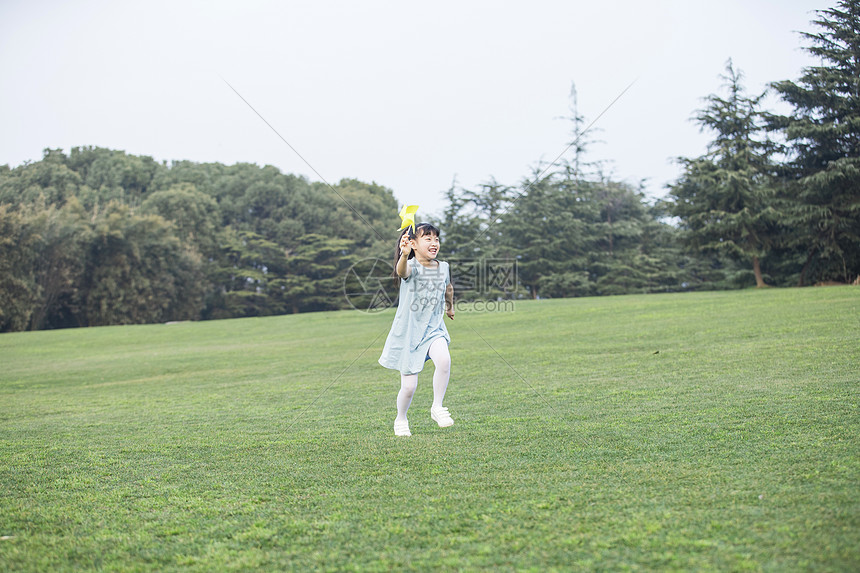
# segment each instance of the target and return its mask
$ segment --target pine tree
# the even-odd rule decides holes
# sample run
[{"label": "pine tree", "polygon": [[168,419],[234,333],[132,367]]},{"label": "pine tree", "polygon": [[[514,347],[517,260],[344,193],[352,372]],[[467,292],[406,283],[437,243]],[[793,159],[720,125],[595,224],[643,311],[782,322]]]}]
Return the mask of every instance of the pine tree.
[{"label": "pine tree", "polygon": [[752,265],[757,287],[766,286],[759,261],[771,248],[776,237],[776,211],[770,175],[772,144],[759,138],[761,114],[759,108],[762,95],[754,97],[747,96],[741,83],[742,74],[728,61],[724,78],[728,94],[726,99],[712,94],[706,98],[707,105],[694,116],[700,126],[716,134],[706,154],[697,158],[680,158],[686,170],[677,183],[671,186],[670,196],[674,202],[671,208],[672,215],[680,218],[687,244],[700,253],[722,253],[730,258],[748,260]]},{"label": "pine tree", "polygon": [[791,151],[786,171],[786,197],[790,206],[788,222],[793,230],[789,246],[805,257],[799,283],[830,280],[848,282],[860,273],[860,0],[841,0],[835,8],[818,11],[819,20],[812,22],[821,29],[816,33],[801,33],[810,43],[806,50],[821,60],[821,65],[805,68],[799,80],[774,82],[772,86],[794,109],[789,116],[769,116],[770,128],[781,132],[789,144]]}]

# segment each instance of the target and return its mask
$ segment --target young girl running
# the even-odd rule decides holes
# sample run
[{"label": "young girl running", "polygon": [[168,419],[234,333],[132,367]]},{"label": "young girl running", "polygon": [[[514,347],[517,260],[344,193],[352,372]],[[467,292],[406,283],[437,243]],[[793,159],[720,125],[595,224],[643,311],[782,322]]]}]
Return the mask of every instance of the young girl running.
[{"label": "young girl running", "polygon": [[401,372],[401,387],[397,397],[397,416],[394,422],[394,431],[396,436],[412,436],[406,415],[417,387],[418,375],[427,359],[432,360],[435,366],[433,381],[434,397],[430,417],[441,427],[451,426],[454,422],[443,402],[450,376],[449,334],[443,320],[443,313],[454,320],[453,295],[448,263],[436,260],[439,248],[439,229],[428,223],[417,224],[412,234],[408,228],[401,234],[395,257],[395,280],[400,280],[399,301],[395,316],[379,362],[384,367]]}]

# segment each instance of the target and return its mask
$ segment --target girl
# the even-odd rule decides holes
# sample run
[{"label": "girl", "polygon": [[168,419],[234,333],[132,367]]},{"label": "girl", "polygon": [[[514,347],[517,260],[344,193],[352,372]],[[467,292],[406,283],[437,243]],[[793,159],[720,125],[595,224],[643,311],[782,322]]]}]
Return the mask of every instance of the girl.
[{"label": "girl", "polygon": [[401,372],[401,387],[397,397],[397,416],[394,422],[394,431],[396,436],[411,436],[406,415],[417,386],[417,376],[429,358],[436,365],[433,380],[434,399],[431,409],[431,418],[441,427],[451,426],[454,422],[446,408],[442,406],[450,375],[449,334],[443,320],[443,311],[450,319],[454,319],[453,294],[448,264],[436,260],[439,248],[439,229],[428,223],[420,223],[411,233],[408,227],[401,235],[395,255],[395,280],[400,282],[399,302],[392,326],[379,361],[382,366]]}]

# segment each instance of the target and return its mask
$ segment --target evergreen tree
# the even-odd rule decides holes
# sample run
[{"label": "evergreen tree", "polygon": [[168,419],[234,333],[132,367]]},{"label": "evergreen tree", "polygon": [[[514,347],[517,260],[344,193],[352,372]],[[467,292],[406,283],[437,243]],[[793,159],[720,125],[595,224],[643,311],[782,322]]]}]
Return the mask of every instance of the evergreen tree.
[{"label": "evergreen tree", "polygon": [[214,271],[210,276],[215,288],[210,295],[204,317],[217,319],[238,317],[275,315],[287,312],[287,308],[281,300],[283,296],[278,291],[283,289],[275,282],[283,280],[287,273],[287,252],[282,246],[256,233],[249,231],[237,231],[228,227],[223,234],[222,252]]},{"label": "evergreen tree", "polygon": [[590,262],[600,239],[600,206],[594,199],[593,184],[566,178],[545,177],[533,184],[523,181],[528,190],[518,198],[504,219],[505,233],[518,261],[519,278],[524,287],[528,289],[532,298],[545,297],[585,296],[594,294],[592,280],[589,274]]},{"label": "evergreen tree", "polygon": [[444,250],[447,256],[466,260],[499,256],[503,235],[501,221],[511,205],[513,190],[491,178],[488,182],[480,184],[477,190],[459,189],[454,185],[445,193],[448,205],[438,223],[443,234]]},{"label": "evergreen tree", "polygon": [[589,179],[591,175],[596,174],[600,179],[604,179],[605,160],[585,160],[591,147],[594,143],[604,143],[600,140],[594,139],[593,135],[601,129],[594,127],[593,122],[587,125],[585,116],[581,115],[579,111],[578,94],[574,81],[572,82],[569,94],[569,105],[570,115],[560,118],[568,121],[571,125],[570,136],[572,137],[564,154],[570,158],[561,159],[558,163],[566,178],[577,182]]},{"label": "evergreen tree", "polygon": [[287,308],[294,313],[312,311],[332,310],[344,307],[345,300],[343,295],[344,275],[352,260],[349,256],[350,242],[344,239],[340,239],[320,234],[309,234],[300,239],[296,248],[290,252],[287,261],[287,275],[285,280],[275,285],[281,288],[280,294]]},{"label": "evergreen tree", "polygon": [[783,99],[794,107],[788,116],[770,116],[770,127],[781,132],[791,147],[790,161],[787,167],[785,193],[789,203],[788,222],[795,231],[790,237],[790,247],[803,254],[803,267],[800,273],[800,283],[829,280],[848,282],[860,274],[860,0],[841,0],[835,8],[818,11],[819,19],[813,22],[821,29],[816,33],[801,33],[811,43],[805,50],[820,59],[822,65],[807,67],[798,81],[782,81],[771,84]]},{"label": "evergreen tree", "polygon": [[697,158],[679,158],[685,169],[678,182],[671,186],[669,195],[673,202],[671,213],[680,219],[687,244],[700,253],[720,253],[730,258],[751,261],[757,287],[766,286],[760,264],[761,258],[770,251],[777,236],[775,194],[771,178],[773,145],[757,138],[762,130],[759,106],[763,95],[752,97],[746,95],[741,83],[742,74],[735,69],[729,60],[724,78],[728,94],[726,98],[711,94],[706,98],[707,104],[695,117],[701,128],[714,132],[715,136],[705,155]]}]

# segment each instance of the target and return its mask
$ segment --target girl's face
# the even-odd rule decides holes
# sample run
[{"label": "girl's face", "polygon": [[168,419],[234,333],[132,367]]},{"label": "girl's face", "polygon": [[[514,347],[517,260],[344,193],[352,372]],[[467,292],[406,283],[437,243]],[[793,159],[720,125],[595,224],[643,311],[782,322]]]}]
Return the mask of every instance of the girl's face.
[{"label": "girl's face", "polygon": [[419,260],[435,260],[438,253],[440,243],[438,235],[431,233],[427,233],[415,237],[412,241],[415,253]]}]

